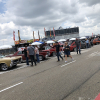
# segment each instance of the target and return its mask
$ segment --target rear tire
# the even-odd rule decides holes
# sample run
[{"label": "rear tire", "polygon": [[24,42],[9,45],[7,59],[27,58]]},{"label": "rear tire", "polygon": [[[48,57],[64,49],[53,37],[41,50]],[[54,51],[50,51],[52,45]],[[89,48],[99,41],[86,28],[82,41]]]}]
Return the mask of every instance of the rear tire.
[{"label": "rear tire", "polygon": [[76,52],[76,48],[74,48],[74,52]]}]

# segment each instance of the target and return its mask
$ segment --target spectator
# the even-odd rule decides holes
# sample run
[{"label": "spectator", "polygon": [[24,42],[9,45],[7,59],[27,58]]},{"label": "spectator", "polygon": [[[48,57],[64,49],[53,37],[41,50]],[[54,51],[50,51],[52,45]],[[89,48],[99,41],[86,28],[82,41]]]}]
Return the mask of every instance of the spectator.
[{"label": "spectator", "polygon": [[34,56],[35,54],[35,50],[33,46],[32,47],[30,43],[29,46],[27,49],[27,55],[29,55],[31,60],[31,66],[33,66],[33,60],[34,62],[36,67],[36,61]]},{"label": "spectator", "polygon": [[75,45],[76,43],[76,50],[78,55],[78,50],[80,55],[81,53],[81,49],[80,51],[81,43],[76,37]]},{"label": "spectator", "polygon": [[26,63],[28,67],[29,65],[29,63],[27,53],[27,46],[25,46],[24,53],[25,59],[26,57]]},{"label": "spectator", "polygon": [[85,44],[86,44],[86,48],[89,48],[89,41],[90,40],[86,39]]},{"label": "spectator", "polygon": [[35,51],[37,62],[40,63],[39,56],[39,51],[37,45],[35,47]]},{"label": "spectator", "polygon": [[67,62],[67,54],[72,60],[73,62],[73,59],[71,55],[70,54],[70,48],[68,44],[68,42],[65,42],[64,52],[65,56],[65,62]]},{"label": "spectator", "polygon": [[59,56],[63,61],[63,56],[62,58],[60,50],[60,44],[59,46],[58,42],[56,42],[56,50],[58,61],[56,62],[60,61]]}]

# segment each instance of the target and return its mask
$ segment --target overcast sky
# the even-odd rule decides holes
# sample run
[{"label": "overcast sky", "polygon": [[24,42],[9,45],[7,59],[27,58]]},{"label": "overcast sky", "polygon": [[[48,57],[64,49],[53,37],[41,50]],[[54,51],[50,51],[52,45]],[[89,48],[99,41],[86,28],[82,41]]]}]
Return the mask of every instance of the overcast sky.
[{"label": "overcast sky", "polygon": [[64,28],[66,28],[78,26],[80,31],[80,33],[79,31],[80,36],[92,35],[92,33],[95,34],[99,34],[100,32],[100,0],[0,0],[0,45],[7,44],[12,45],[14,44],[13,37],[13,29],[15,32],[15,39],[18,40],[18,30],[20,30],[20,33],[21,39],[27,40],[32,38],[33,31],[35,31],[35,37],[38,38],[38,29],[41,37],[45,36],[44,35],[44,28],[45,26],[46,30],[53,29],[53,27],[56,29],[58,29],[60,25],[61,26]]}]

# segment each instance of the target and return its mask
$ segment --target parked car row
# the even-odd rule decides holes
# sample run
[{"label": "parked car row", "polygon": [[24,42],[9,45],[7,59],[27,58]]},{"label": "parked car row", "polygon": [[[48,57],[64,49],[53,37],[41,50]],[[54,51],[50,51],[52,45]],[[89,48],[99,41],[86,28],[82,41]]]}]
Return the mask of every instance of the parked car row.
[{"label": "parked car row", "polygon": [[[24,51],[17,51],[16,53],[12,55],[8,55],[7,57],[11,57],[20,56],[22,57],[22,61],[23,63],[26,59],[24,55]],[[39,54],[39,59],[42,60],[46,59],[50,54],[49,51],[40,51]],[[30,61],[30,56],[29,59]]]},{"label": "parked car row", "polygon": [[[0,55],[0,70],[7,71],[5,70],[9,70],[7,69],[10,68],[14,66],[18,66],[16,65],[21,62],[25,62],[26,60],[25,56],[24,55],[24,48],[20,49],[15,53],[13,55],[9,55],[5,57],[6,56]],[[56,54],[56,49],[55,45],[51,46],[47,45],[43,45],[45,46],[40,47],[39,53],[39,57],[40,61],[46,59],[51,56],[55,56]],[[68,43],[70,47],[70,51],[76,51],[76,47],[75,40],[70,40]],[[89,46],[90,48],[91,46],[91,45],[100,43],[100,41],[99,37],[95,38],[91,38],[91,40]],[[82,39],[80,40],[81,44],[81,49],[85,49],[86,47],[85,39]],[[63,51],[64,51],[64,47],[63,49],[64,43],[61,43],[59,42],[60,47],[61,45],[60,50]],[[30,56],[29,59],[30,61]]]}]

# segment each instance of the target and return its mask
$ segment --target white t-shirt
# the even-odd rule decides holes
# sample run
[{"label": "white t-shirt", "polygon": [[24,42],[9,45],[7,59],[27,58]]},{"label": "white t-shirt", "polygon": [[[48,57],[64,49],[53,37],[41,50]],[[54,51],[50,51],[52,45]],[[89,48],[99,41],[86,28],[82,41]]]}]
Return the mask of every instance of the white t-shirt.
[{"label": "white t-shirt", "polygon": [[35,47],[36,54],[39,54],[39,51],[37,47]]}]

